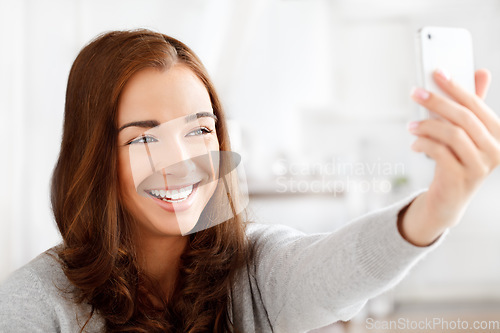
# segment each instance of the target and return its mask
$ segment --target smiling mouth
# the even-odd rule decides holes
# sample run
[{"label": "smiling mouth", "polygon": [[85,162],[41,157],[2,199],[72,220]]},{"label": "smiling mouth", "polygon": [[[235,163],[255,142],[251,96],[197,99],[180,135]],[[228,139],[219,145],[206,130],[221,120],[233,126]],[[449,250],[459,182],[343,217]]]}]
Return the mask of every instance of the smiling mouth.
[{"label": "smiling mouth", "polygon": [[188,185],[174,189],[167,190],[165,189],[160,189],[146,190],[144,191],[154,198],[161,200],[166,202],[177,203],[184,201],[192,194],[194,190],[200,183],[200,182]]}]

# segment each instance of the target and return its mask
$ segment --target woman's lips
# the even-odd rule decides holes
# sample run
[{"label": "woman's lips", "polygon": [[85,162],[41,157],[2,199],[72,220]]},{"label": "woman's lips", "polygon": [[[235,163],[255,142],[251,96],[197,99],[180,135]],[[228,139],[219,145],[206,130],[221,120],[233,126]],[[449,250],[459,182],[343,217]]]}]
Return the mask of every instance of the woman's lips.
[{"label": "woman's lips", "polygon": [[[153,200],[157,204],[163,209],[170,212],[178,212],[183,211],[189,209],[192,205],[194,201],[198,186],[199,186],[200,182],[196,183],[196,184],[172,187],[168,187],[168,190],[160,189],[144,190]],[[184,197],[183,192],[188,191],[192,185],[192,189],[187,197]],[[179,189],[186,189],[183,191],[179,191]],[[162,196],[162,199],[158,198]]]}]

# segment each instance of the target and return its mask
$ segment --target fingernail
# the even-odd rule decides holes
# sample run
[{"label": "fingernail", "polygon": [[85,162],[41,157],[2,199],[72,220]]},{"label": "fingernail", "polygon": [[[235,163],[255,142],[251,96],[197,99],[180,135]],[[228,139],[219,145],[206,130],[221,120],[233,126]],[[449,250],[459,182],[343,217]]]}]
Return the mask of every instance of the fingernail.
[{"label": "fingernail", "polygon": [[444,80],[447,81],[450,79],[450,75],[449,74],[446,70],[442,69],[437,69],[436,72],[437,75]]},{"label": "fingernail", "polygon": [[407,128],[408,130],[413,132],[414,131],[418,128],[419,124],[419,122],[418,121],[414,121],[412,122],[411,122],[407,124]]},{"label": "fingernail", "polygon": [[422,100],[426,100],[429,98],[430,94],[425,90],[421,88],[413,88],[411,95],[417,98],[418,99]]}]

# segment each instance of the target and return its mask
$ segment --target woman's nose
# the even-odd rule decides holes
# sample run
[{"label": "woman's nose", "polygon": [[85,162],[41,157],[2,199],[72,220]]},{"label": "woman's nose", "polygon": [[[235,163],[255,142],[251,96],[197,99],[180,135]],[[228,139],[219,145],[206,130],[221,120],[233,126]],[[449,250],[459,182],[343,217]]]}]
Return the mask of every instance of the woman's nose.
[{"label": "woman's nose", "polygon": [[184,178],[196,170],[196,165],[192,159],[193,155],[186,146],[181,144],[178,140],[173,140],[168,144],[166,144],[163,148],[161,152],[161,156],[158,158],[158,162],[155,168],[157,171],[162,170],[163,174],[170,175],[180,178]]},{"label": "woman's nose", "polygon": [[196,171],[196,165],[191,158],[187,158],[183,160],[175,163],[171,165],[167,166],[162,170],[165,175],[169,175],[173,176],[177,178],[187,178],[188,176]]}]

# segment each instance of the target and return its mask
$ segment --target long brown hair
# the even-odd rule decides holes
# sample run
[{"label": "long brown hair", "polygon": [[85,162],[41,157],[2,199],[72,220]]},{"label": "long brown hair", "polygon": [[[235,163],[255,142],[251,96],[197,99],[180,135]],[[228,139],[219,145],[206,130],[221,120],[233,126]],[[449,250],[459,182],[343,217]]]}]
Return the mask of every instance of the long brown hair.
[{"label": "long brown hair", "polygon": [[[89,320],[95,312],[104,318],[107,332],[181,332],[232,331],[233,327],[229,319],[229,294],[236,272],[248,258],[247,241],[245,235],[245,226],[240,215],[224,223],[188,236],[188,246],[181,256],[179,273],[174,294],[168,302],[156,290],[153,280],[144,274],[138,265],[131,230],[132,217],[121,203],[117,173],[117,117],[118,101],[123,88],[132,75],[145,68],[150,67],[166,70],[178,62],[189,67],[204,84],[210,96],[214,112],[218,119],[216,130],[221,150],[229,151],[230,147],[224,114],[213,85],[201,61],[185,44],[166,35],[143,29],[128,31],[113,31],[100,35],[81,50],[71,69],[67,87],[63,135],[60,153],[52,178],[51,199],[56,222],[64,242],[58,253],[65,274],[76,290],[76,302],[88,302],[92,307]],[[165,302],[160,310],[151,302],[150,294]],[[233,195],[238,190],[234,186]]]}]

